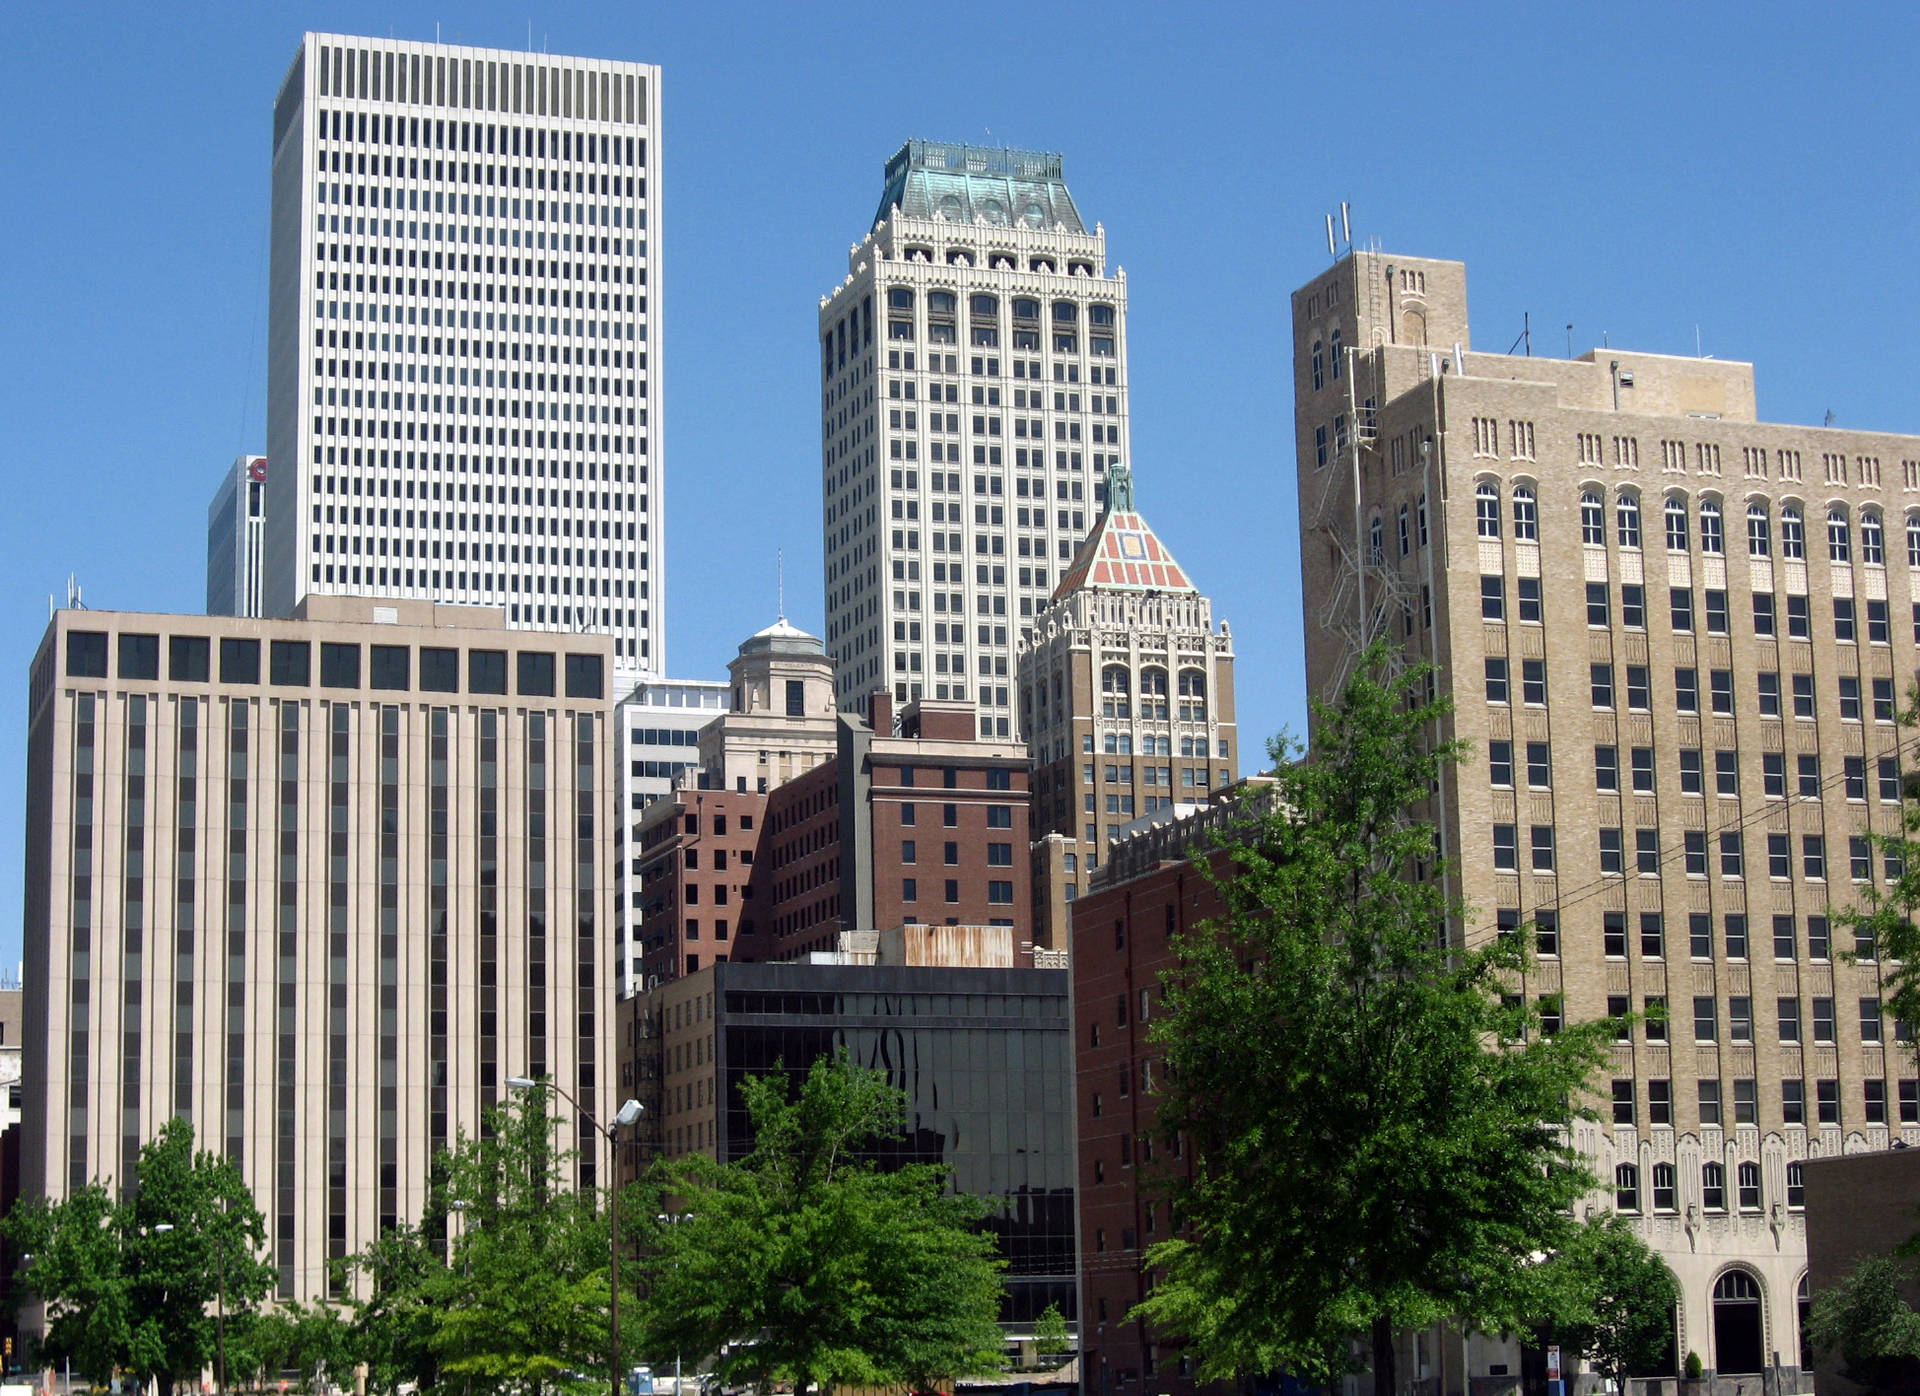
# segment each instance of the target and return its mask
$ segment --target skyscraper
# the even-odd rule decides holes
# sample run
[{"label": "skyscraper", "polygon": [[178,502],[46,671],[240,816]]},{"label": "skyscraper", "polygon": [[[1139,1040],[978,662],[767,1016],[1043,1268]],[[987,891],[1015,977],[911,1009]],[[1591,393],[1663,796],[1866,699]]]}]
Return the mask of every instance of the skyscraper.
[{"label": "skyscraper", "polygon": [[611,634],[620,667],[663,673],[660,518],[658,322],[657,282],[659,69],[641,64],[309,33],[274,107],[268,450],[281,471],[268,501],[265,607],[284,617],[304,595],[346,593],[505,607],[509,625]]},{"label": "skyscraper", "polygon": [[1809,1389],[1795,1335],[1806,1293],[1805,1160],[1920,1143],[1920,1077],[1882,1003],[1888,971],[1871,940],[1832,920],[1899,871],[1874,838],[1899,830],[1906,795],[1897,708],[1920,644],[1920,438],[1761,421],[1751,364],[1608,349],[1565,360],[1473,352],[1462,264],[1357,251],[1293,293],[1295,399],[1309,692],[1330,698],[1360,643],[1381,632],[1433,663],[1454,711],[1436,736],[1463,741],[1472,755],[1441,781],[1429,810],[1452,862],[1447,889],[1471,910],[1452,933],[1472,945],[1502,933],[1528,936],[1534,959],[1512,987],[1557,1020],[1621,1019],[1609,1066],[1596,1083],[1598,1118],[1575,1129],[1601,1183],[1589,1205],[1618,1212],[1660,1254],[1682,1288],[1676,1357],[1696,1351],[1712,1376],[1760,1378],[1782,1391]]},{"label": "skyscraper", "polygon": [[260,456],[238,456],[223,477],[208,510],[206,604],[207,614],[258,617],[263,614],[262,575],[268,459]]},{"label": "skyscraper", "polygon": [[869,693],[889,689],[898,704],[920,697],[972,703],[981,736],[1014,736],[1013,644],[1047,599],[1099,513],[1107,469],[1126,458],[1125,279],[1107,272],[1104,230],[1087,227],[1066,185],[1059,155],[910,140],[888,163],[884,191],[865,238],[850,251],[848,278],[820,302],[827,648],[836,658],[840,708],[863,712]]}]

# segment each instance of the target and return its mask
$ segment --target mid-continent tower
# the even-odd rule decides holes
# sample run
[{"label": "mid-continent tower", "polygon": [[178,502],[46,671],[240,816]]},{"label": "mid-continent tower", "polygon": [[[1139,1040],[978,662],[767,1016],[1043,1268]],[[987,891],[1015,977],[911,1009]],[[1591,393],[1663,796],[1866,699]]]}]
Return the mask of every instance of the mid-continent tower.
[{"label": "mid-continent tower", "polygon": [[286,616],[304,595],[343,593],[505,607],[509,626],[609,633],[621,667],[663,670],[661,598],[657,227],[659,90],[657,67],[626,62],[309,33],[274,106],[268,451],[277,468],[266,524],[265,609]]},{"label": "mid-continent tower", "polygon": [[871,692],[971,703],[982,735],[1014,736],[1013,672],[1017,641],[1047,600],[1100,513],[1108,470],[1127,457],[1125,278],[1107,271],[1104,230],[1087,226],[1065,182],[1059,155],[915,140],[887,163],[884,190],[866,236],[850,251],[848,276],[820,305],[827,644],[837,663],[837,697],[843,710],[862,708]]}]

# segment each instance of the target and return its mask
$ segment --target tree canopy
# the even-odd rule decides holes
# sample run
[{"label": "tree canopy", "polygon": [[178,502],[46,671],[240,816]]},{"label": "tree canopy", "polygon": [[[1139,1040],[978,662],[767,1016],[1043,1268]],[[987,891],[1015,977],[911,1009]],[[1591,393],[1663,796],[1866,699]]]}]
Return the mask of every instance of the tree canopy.
[{"label": "tree canopy", "polygon": [[[1820,1356],[1839,1355],[1843,1376],[1870,1391],[1910,1391],[1920,1384],[1920,1317],[1901,1295],[1902,1286],[1911,1279],[1911,1266],[1889,1254],[1868,1257],[1843,1279],[1815,1295],[1807,1323],[1807,1338]],[[1911,1255],[1912,1242],[1901,1249]]]},{"label": "tree canopy", "polygon": [[130,1195],[118,1200],[99,1182],[89,1183],[58,1203],[36,1198],[19,1203],[3,1223],[8,1242],[26,1257],[20,1288],[47,1304],[46,1358],[68,1358],[87,1380],[103,1384],[120,1368],[156,1380],[164,1396],[178,1374],[197,1374],[215,1360],[217,1303],[223,1299],[227,1313],[245,1313],[267,1295],[276,1274],[259,1256],[265,1246],[265,1224],[235,1164],[220,1155],[195,1151],[192,1125],[174,1118],[140,1150]]},{"label": "tree canopy", "polygon": [[1468,924],[1426,803],[1466,753],[1437,736],[1447,706],[1428,700],[1430,668],[1396,669],[1391,649],[1376,643],[1332,705],[1315,704],[1316,742],[1307,759],[1277,740],[1275,799],[1233,834],[1214,875],[1224,914],[1180,937],[1152,1040],[1165,1056],[1157,1124],[1173,1151],[1190,1150],[1191,1176],[1166,1180],[1183,1231],[1149,1249],[1146,1265],[1158,1280],[1134,1314],[1193,1347],[1204,1379],[1286,1370],[1320,1384],[1355,1368],[1354,1337],[1370,1334],[1377,1390],[1394,1390],[1393,1330],[1456,1319],[1486,1331],[1518,1331],[1538,1308],[1536,1255],[1563,1248],[1574,1235],[1571,1205],[1594,1181],[1568,1130],[1604,1048],[1604,1024],[1546,1032],[1538,1006],[1517,991],[1529,954],[1520,934],[1448,938],[1447,927]]},{"label": "tree canopy", "polygon": [[[1866,958],[1880,961],[1885,1010],[1897,1023],[1909,1026],[1920,1024],[1920,927],[1916,927],[1916,914],[1920,914],[1920,798],[1914,798],[1919,775],[1906,771],[1898,830],[1868,835],[1883,857],[1883,867],[1895,875],[1885,887],[1872,880],[1857,884],[1858,905],[1834,912],[1835,924],[1852,927]],[[1909,693],[1909,707],[1900,716],[1901,725],[1910,729],[1920,727],[1920,684]],[[1912,1031],[1897,1034],[1910,1055],[1920,1047]]]},{"label": "tree canopy", "polygon": [[1629,1376],[1657,1370],[1675,1341],[1675,1308],[1680,1298],[1677,1281],[1657,1255],[1617,1215],[1608,1215],[1583,1225],[1567,1247],[1545,1265],[1549,1304],[1559,1311],[1543,1328],[1545,1336],[1581,1358],[1625,1393]]},{"label": "tree canopy", "polygon": [[923,1164],[884,1170],[859,1153],[864,1146],[900,1135],[906,1100],[881,1073],[861,1068],[844,1055],[815,1062],[794,1094],[781,1071],[746,1080],[741,1087],[755,1142],[750,1155],[733,1164],[694,1154],[660,1163],[648,1180],[645,1205],[634,1209],[644,1296],[638,1309],[647,1351],[658,1361],[673,1354],[713,1358],[721,1380],[768,1386],[789,1379],[799,1396],[818,1386],[907,1382],[919,1386],[999,1369],[1003,1342],[996,1320],[1003,1287],[992,1237],[975,1228],[986,1204],[946,1191],[946,1169]]}]

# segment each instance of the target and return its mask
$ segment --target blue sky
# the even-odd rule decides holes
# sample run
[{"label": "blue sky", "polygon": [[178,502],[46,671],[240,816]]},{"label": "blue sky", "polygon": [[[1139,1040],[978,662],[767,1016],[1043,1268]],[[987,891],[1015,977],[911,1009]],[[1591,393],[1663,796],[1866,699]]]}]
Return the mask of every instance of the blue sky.
[{"label": "blue sky", "polygon": [[193,611],[203,602],[204,508],[223,464],[263,445],[269,120],[273,97],[303,28],[524,47],[618,58],[662,63],[665,431],[668,651],[676,675],[717,677],[738,640],[771,619],[776,549],[786,552],[788,613],[821,631],[815,312],[874,208],[884,160],[910,135],[1063,151],[1070,188],[1129,276],[1132,451],[1140,505],[1235,630],[1245,743],[1304,724],[1289,395],[1287,295],[1326,264],[1322,214],[1349,199],[1357,242],[1468,262],[1476,347],[1504,351],[1531,312],[1539,353],[1611,344],[1756,362],[1763,417],[1920,432],[1920,345],[1904,301],[1920,250],[1912,80],[1920,10],[1839,6],[1056,5],[979,0],[964,7],[680,4],[11,5],[0,58],[0,483],[0,673],[0,944],[0,965],[18,958],[26,666],[45,624],[44,599],[77,573],[92,606]]}]

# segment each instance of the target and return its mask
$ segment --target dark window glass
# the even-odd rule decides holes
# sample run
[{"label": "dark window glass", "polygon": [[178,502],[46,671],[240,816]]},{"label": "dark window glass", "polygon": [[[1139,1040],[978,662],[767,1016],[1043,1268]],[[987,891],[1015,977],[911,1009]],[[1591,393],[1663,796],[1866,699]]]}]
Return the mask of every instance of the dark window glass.
[{"label": "dark window glass", "polygon": [[1729,628],[1727,594],[1724,590],[1709,589],[1705,593],[1705,611],[1707,632],[1711,634],[1726,634]]},{"label": "dark window glass", "polygon": [[358,688],[360,684],[361,653],[359,645],[323,642],[321,646],[321,681],[323,686],[331,688]]},{"label": "dark window glass", "polygon": [[1686,588],[1673,588],[1670,592],[1670,606],[1672,629],[1677,632],[1690,632],[1693,628],[1693,598],[1691,590]]},{"label": "dark window glass", "polygon": [[66,672],[69,677],[104,678],[108,676],[108,637],[105,632],[70,631],[67,636],[67,663]]},{"label": "dark window glass", "polygon": [[1787,600],[1788,631],[1791,638],[1805,639],[1810,637],[1810,621],[1809,598],[1803,595],[1788,595]]},{"label": "dark window glass", "polygon": [[450,648],[424,647],[419,651],[419,675],[420,687],[423,691],[452,693],[459,691],[459,651]]},{"label": "dark window glass", "polygon": [[1482,605],[1483,619],[1494,620],[1504,619],[1504,578],[1499,576],[1482,576],[1481,581]]},{"label": "dark window glass", "polygon": [[[603,657],[597,654],[567,654],[565,668],[566,696],[570,698],[599,699],[605,697]],[[789,692],[789,706],[791,712],[791,692]]]},{"label": "dark window glass", "polygon": [[1644,586],[1637,584],[1623,584],[1621,591],[1621,606],[1623,622],[1626,627],[1632,629],[1643,629],[1645,625],[1645,597]]},{"label": "dark window glass", "polygon": [[1770,593],[1755,593],[1752,598],[1753,608],[1753,626],[1755,634],[1759,636],[1772,636],[1776,633],[1775,624],[1775,597]]},{"label": "dark window glass", "polygon": [[555,696],[555,657],[551,652],[523,651],[516,656],[516,693],[522,696]]},{"label": "dark window glass", "polygon": [[175,635],[169,638],[169,679],[178,682],[206,683],[210,679],[211,643],[208,637]]},{"label": "dark window glass", "polygon": [[804,692],[804,680],[787,680],[785,686],[786,716],[803,716],[805,711]]},{"label": "dark window glass", "polygon": [[280,686],[305,686],[311,683],[311,645],[305,641],[276,640],[271,642],[270,655],[270,682]]},{"label": "dark window glass", "polygon": [[404,691],[410,688],[410,650],[407,646],[372,645],[369,658],[369,687],[378,690]]},{"label": "dark window glass", "polygon": [[135,634],[123,633],[118,636],[118,678],[139,680],[157,680],[159,676],[159,638],[157,634]]},{"label": "dark window glass", "polygon": [[260,677],[260,641],[252,639],[222,638],[220,642],[220,682],[236,684],[258,684]]},{"label": "dark window glass", "polygon": [[1587,617],[1589,626],[1606,627],[1610,622],[1610,605],[1607,585],[1603,582],[1588,582],[1587,587]]},{"label": "dark window glass", "polygon": [[1517,593],[1519,618],[1522,622],[1539,623],[1542,618],[1542,592],[1540,578],[1522,578],[1517,580]]},{"label": "dark window glass", "polygon": [[473,693],[492,694],[507,694],[507,657],[505,651],[487,650],[470,650],[468,654],[468,690]]}]

